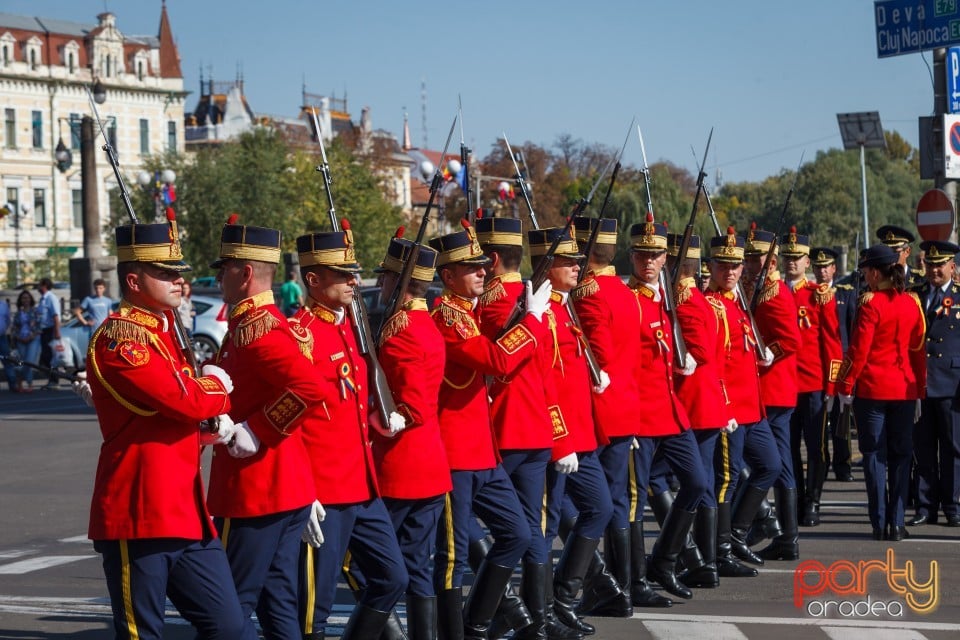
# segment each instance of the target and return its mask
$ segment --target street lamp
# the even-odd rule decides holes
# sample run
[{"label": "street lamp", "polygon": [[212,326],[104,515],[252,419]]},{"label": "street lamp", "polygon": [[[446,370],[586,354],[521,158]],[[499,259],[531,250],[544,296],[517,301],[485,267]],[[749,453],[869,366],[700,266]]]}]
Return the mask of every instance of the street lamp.
[{"label": "street lamp", "polygon": [[886,148],[886,143],[878,111],[870,112],[846,113],[837,114],[838,121],[845,150],[860,148],[861,181],[862,193],[862,207],[864,248],[868,248],[870,244],[865,165],[865,148]]}]

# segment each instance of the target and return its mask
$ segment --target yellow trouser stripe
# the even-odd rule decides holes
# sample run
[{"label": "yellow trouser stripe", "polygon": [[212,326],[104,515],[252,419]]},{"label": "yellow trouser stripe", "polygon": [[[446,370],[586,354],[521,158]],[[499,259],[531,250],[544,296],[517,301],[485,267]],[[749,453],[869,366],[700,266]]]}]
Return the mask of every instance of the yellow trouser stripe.
[{"label": "yellow trouser stripe", "polygon": [[307,544],[301,545],[305,548],[304,575],[306,596],[304,626],[304,634],[313,634],[314,610],[316,594],[315,575],[316,567],[315,550],[311,545]]},{"label": "yellow trouser stripe", "polygon": [[129,552],[126,540],[119,540],[119,545],[121,557],[121,582],[123,603],[126,621],[127,629],[130,640],[138,640],[140,636],[137,627],[134,612],[132,597],[131,572],[129,557]]},{"label": "yellow trouser stripe", "polygon": [[628,483],[629,505],[629,513],[630,521],[642,521],[642,513],[638,515],[639,491],[636,475],[636,463],[633,451],[631,451],[628,460]]},{"label": "yellow trouser stripe", "polygon": [[352,559],[352,555],[349,549],[345,553],[341,569],[343,575],[349,588],[355,593],[359,592],[360,588],[359,584],[356,578],[352,573],[350,569]]},{"label": "yellow trouser stripe", "polygon": [[825,405],[822,409],[823,417],[821,425],[820,441],[820,459],[821,463],[826,460],[828,448],[827,445],[827,438],[828,412]]},{"label": "yellow trouser stripe", "polygon": [[225,516],[223,524],[223,530],[220,536],[222,545],[225,551],[226,550],[231,527],[231,518]]},{"label": "yellow trouser stripe", "polygon": [[723,477],[721,485],[717,495],[718,503],[727,503],[726,495],[731,481],[729,444],[728,440],[729,434],[722,430],[720,434],[721,461]]},{"label": "yellow trouser stripe", "polygon": [[446,536],[447,558],[447,565],[444,572],[444,589],[453,589],[453,577],[455,561],[455,547],[453,518],[451,500],[451,495],[449,492],[445,495],[444,514],[444,523]]},{"label": "yellow trouser stripe", "polygon": [[541,534],[545,535],[547,523],[548,507],[548,497],[546,487],[546,483],[542,498],[541,513],[540,526]]}]

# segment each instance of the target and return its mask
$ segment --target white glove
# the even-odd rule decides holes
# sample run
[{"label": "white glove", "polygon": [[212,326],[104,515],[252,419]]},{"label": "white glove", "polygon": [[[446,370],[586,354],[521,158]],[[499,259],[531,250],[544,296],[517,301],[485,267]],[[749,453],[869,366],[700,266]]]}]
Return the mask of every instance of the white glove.
[{"label": "white glove", "polygon": [[922,414],[921,404],[921,400],[917,399],[915,404],[914,423],[919,422]]},{"label": "white glove", "polygon": [[606,371],[600,369],[599,374],[600,381],[598,385],[593,386],[593,392],[599,395],[603,393],[610,383],[610,378]]},{"label": "white glove", "polygon": [[577,472],[579,467],[579,461],[577,453],[575,452],[567,455],[561,458],[555,462],[555,467],[556,471],[562,474],[569,474]]},{"label": "white glove", "polygon": [[838,394],[839,400],[842,408],[852,405],[853,400],[853,396],[844,394],[840,393],[842,394]]},{"label": "white glove", "polygon": [[693,374],[697,368],[697,364],[695,359],[694,359],[689,352],[685,354],[684,368],[678,370],[681,375],[685,376],[689,376]]},{"label": "white glove", "polygon": [[310,514],[305,528],[301,537],[302,541],[315,548],[319,548],[324,543],[324,537],[320,525],[325,519],[326,514],[324,508],[318,500],[315,500],[310,508]]},{"label": "white glove", "polygon": [[218,431],[215,433],[205,430],[201,430],[200,439],[201,445],[210,445],[229,444],[236,434],[237,428],[235,424],[228,414],[221,414],[216,419],[218,426]]},{"label": "white glove", "polygon": [[763,359],[761,360],[760,365],[763,367],[768,367],[772,365],[774,360],[774,355],[772,351],[767,347],[765,347]]},{"label": "white glove", "polygon": [[401,431],[406,428],[406,421],[404,417],[395,411],[389,414],[388,423],[387,427],[383,427],[379,414],[375,413],[370,416],[370,425],[379,433],[383,436],[388,438],[392,438]]},{"label": "white glove", "polygon": [[631,440],[630,445],[630,449],[633,450],[638,450],[640,447],[638,439],[634,436]]},{"label": "white glove", "polygon": [[834,406],[835,398],[833,395],[825,395],[824,400],[826,407],[826,412],[831,412]]},{"label": "white glove", "polygon": [[244,458],[249,457],[257,453],[260,443],[259,439],[253,432],[248,425],[246,421],[236,424],[235,439],[232,445],[228,445],[228,451],[230,455],[236,458]]},{"label": "white glove", "polygon": [[736,419],[731,418],[723,429],[726,433],[731,434],[735,432],[739,427],[739,425]]},{"label": "white glove", "polygon": [[218,366],[213,364],[204,364],[201,370],[201,375],[216,378],[223,384],[228,394],[233,392],[234,388],[231,377],[229,375],[225,370]]},{"label": "white glove", "polygon": [[539,321],[542,319],[542,315],[548,310],[552,291],[552,286],[550,282],[546,281],[538,288],[536,292],[533,292],[531,282],[527,280],[525,300],[527,312],[532,315]]},{"label": "white glove", "polygon": [[90,385],[86,381],[86,371],[80,371],[75,374],[75,379],[71,385],[74,392],[82,399],[88,407],[93,407],[92,392]]}]

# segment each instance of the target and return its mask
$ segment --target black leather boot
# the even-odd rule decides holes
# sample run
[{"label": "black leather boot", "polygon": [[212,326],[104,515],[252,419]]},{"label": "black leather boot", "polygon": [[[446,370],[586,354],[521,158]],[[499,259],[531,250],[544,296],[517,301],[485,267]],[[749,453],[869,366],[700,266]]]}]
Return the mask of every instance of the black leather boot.
[{"label": "black leather boot", "polygon": [[548,636],[547,627],[547,613],[548,607],[546,593],[546,564],[524,562],[520,587],[520,594],[533,620],[531,624],[515,633],[512,640],[579,640],[583,638],[582,634],[557,622]]},{"label": "black leather boot", "polygon": [[675,507],[670,510],[665,520],[660,535],[652,551],[647,573],[648,580],[658,582],[668,593],[686,599],[692,598],[692,592],[678,581],[675,573],[677,558],[682,548],[694,518],[695,512],[682,510]]},{"label": "black leather boot", "polygon": [[407,595],[407,625],[409,640],[437,640],[437,597],[427,596]]},{"label": "black leather boot", "polygon": [[774,488],[777,507],[777,514],[781,522],[783,533],[775,538],[769,545],[760,551],[759,555],[766,560],[785,560],[790,561],[799,559],[798,528],[796,518],[796,510],[797,492],[795,488]]},{"label": "black leather boot", "polygon": [[575,610],[576,599],[583,583],[583,579],[599,543],[599,539],[587,538],[572,532],[567,539],[555,572],[553,588],[554,592],[554,612],[558,620],[569,627],[587,635],[595,634],[596,628],[580,619]]},{"label": "black leather boot", "polygon": [[553,582],[554,582],[552,561],[543,566],[543,580],[545,632],[548,640],[583,640],[584,636],[580,631],[569,627],[558,620],[554,611]]},{"label": "black leather boot", "polygon": [[714,588],[719,586],[719,577],[716,562],[717,512],[716,508],[708,508],[701,505],[697,510],[693,528],[693,536],[697,547],[700,551],[701,565],[694,568],[689,568],[678,578],[682,583],[691,588]]},{"label": "black leather boot", "polygon": [[380,636],[380,640],[409,640],[406,631],[405,631],[396,609],[392,609],[383,630]]},{"label": "black leather boot", "polygon": [[631,617],[633,613],[630,597],[624,590],[629,588],[630,580],[630,529],[616,529],[608,528],[604,535],[604,549],[602,557],[599,551],[595,551],[593,559],[584,580],[583,594],[578,609],[579,614],[605,617]]},{"label": "black leather boot", "polygon": [[488,629],[499,604],[505,588],[513,572],[513,567],[506,567],[494,564],[488,561],[483,561],[468,596],[463,615],[464,623],[464,640],[486,640]]},{"label": "black leather boot", "polygon": [[828,465],[827,461],[820,458],[821,452],[817,451],[807,460],[806,496],[802,505],[803,511],[801,522],[803,526],[811,527],[820,525],[820,505],[823,486],[826,478]]},{"label": "black leather boot", "polygon": [[748,546],[753,546],[767,539],[772,539],[778,536],[782,533],[776,513],[772,504],[765,497],[760,505],[758,512],[748,532],[746,541]]},{"label": "black leather boot", "polygon": [[642,522],[631,522],[630,533],[630,574],[631,578],[630,589],[631,604],[635,607],[656,608],[672,607],[673,601],[659,594],[650,587],[646,580],[647,568],[647,561],[645,551],[645,542]]},{"label": "black leather boot", "polygon": [[302,640],[325,640],[325,632],[321,632],[313,632],[302,635]]},{"label": "black leather boot", "polygon": [[[500,637],[512,630],[518,630],[530,624],[532,620],[522,600],[516,593],[509,579],[489,629],[491,639]],[[468,548],[468,563],[475,575],[478,573],[487,554],[492,546],[491,541],[485,537],[471,542]]]},{"label": "black leather boot", "polygon": [[377,640],[383,631],[390,615],[391,611],[379,611],[358,603],[354,609],[341,636],[342,640]]},{"label": "black leather boot", "polygon": [[731,546],[734,555],[741,560],[763,566],[763,559],[751,550],[746,543],[746,533],[756,514],[761,502],[766,495],[767,491],[754,486],[748,486],[744,491],[743,495],[732,516],[731,529]]},{"label": "black leather boot", "polygon": [[441,590],[437,595],[437,631],[439,640],[464,640],[463,609],[462,587],[456,587],[451,589]]},{"label": "black leather boot", "polygon": [[731,537],[731,503],[719,503],[717,510],[717,539],[716,560],[719,577],[756,577],[759,572],[755,569],[741,564],[737,559],[733,557]]}]

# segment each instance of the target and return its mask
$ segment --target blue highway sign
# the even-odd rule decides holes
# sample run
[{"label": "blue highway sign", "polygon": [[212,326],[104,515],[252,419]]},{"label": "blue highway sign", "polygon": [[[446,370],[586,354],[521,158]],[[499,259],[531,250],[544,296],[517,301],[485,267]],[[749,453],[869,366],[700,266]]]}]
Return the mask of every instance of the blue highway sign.
[{"label": "blue highway sign", "polygon": [[960,0],[876,0],[874,5],[878,57],[881,58],[912,53],[960,44]]}]

